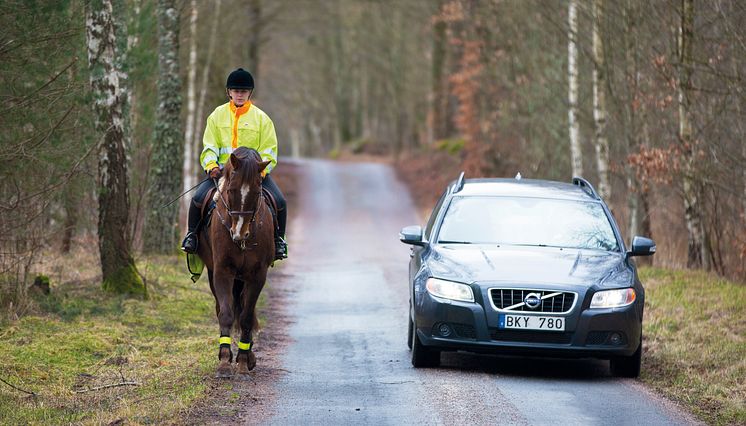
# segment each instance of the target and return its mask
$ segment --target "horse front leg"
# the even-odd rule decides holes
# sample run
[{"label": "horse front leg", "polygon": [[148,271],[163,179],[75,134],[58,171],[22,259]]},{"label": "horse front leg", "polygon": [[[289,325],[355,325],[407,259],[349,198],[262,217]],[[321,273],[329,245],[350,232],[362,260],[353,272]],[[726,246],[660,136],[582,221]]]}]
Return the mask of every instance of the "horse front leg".
[{"label": "horse front leg", "polygon": [[258,329],[258,321],[256,315],[255,307],[260,293],[265,283],[267,271],[266,270],[255,275],[254,278],[246,282],[242,296],[241,302],[243,306],[239,320],[241,327],[241,337],[238,344],[239,350],[236,360],[238,369],[238,373],[243,375],[248,374],[250,370],[254,369],[256,364],[256,357],[252,350],[254,334]]},{"label": "horse front leg", "polygon": [[228,273],[215,271],[213,291],[216,299],[217,315],[220,328],[219,351],[219,361],[216,374],[216,378],[228,378],[232,376],[232,372],[231,363],[232,359],[231,342],[231,329],[234,321],[233,302],[233,276]]}]

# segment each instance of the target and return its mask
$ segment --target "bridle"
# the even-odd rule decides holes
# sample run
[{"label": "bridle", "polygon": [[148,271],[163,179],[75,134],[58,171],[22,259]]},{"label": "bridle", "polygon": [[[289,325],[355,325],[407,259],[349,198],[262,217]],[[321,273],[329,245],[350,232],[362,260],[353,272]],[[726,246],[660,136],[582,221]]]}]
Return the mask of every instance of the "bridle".
[{"label": "bridle", "polygon": [[[213,181],[216,186],[219,197],[226,209],[228,215],[231,219],[235,216],[251,216],[249,223],[249,228],[253,225],[256,219],[256,214],[264,200],[264,195],[260,185],[259,190],[259,194],[255,208],[253,210],[243,211],[230,210],[230,207],[224,198],[220,187],[219,187],[217,179],[213,178]],[[231,226],[223,217],[217,208],[215,210],[222,224],[223,224],[230,234],[231,230]],[[247,240],[243,239],[237,241],[233,240],[242,250],[246,250],[246,244]],[[257,243],[253,243],[252,246],[258,245]]]}]

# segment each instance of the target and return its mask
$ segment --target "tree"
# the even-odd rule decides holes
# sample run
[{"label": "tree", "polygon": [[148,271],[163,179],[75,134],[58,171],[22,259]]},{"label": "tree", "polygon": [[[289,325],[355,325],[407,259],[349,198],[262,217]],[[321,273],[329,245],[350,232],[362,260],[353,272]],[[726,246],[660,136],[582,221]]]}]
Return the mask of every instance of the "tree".
[{"label": "tree", "polygon": [[123,111],[123,99],[120,84],[120,71],[116,65],[117,49],[113,8],[110,0],[95,0],[88,3],[86,18],[86,28],[90,82],[94,99],[93,110],[96,117],[96,130],[103,135],[99,151],[98,183],[99,211],[98,232],[103,281],[103,288],[112,292],[146,295],[146,288],[130,254],[129,227],[129,209],[127,163],[124,144],[126,140]]},{"label": "tree", "polygon": [[179,15],[173,0],[159,0],[157,7],[159,26],[159,48],[158,97],[150,176],[151,181],[149,199],[148,213],[144,238],[144,251],[152,253],[172,253],[177,244],[178,232],[178,203],[167,204],[178,195],[181,187],[183,156],[181,148],[182,135],[180,120],[181,101],[178,53]]},{"label": "tree", "polygon": [[[197,31],[198,9],[196,0],[190,0],[189,51],[188,75],[187,80],[187,117],[185,127],[183,166],[183,185],[182,190],[185,192],[196,185],[196,166],[195,121],[197,120],[196,101],[197,44]],[[191,197],[185,195],[182,199],[182,211],[187,213]]]},{"label": "tree", "polygon": [[593,0],[592,10],[593,28],[592,34],[593,46],[593,112],[595,132],[594,138],[599,179],[599,195],[608,201],[611,196],[609,161],[609,142],[605,135],[607,113],[605,92],[606,88],[606,64],[604,56],[603,34],[604,0]]},{"label": "tree", "polygon": [[580,132],[578,118],[578,74],[577,59],[578,55],[577,42],[578,29],[577,20],[577,0],[570,0],[568,7],[568,111],[568,120],[570,140],[570,147],[572,163],[572,172],[573,176],[582,176],[583,172],[582,149],[580,139]]},{"label": "tree", "polygon": [[692,81],[694,62],[693,54],[694,28],[694,11],[693,0],[681,0],[681,16],[678,45],[679,61],[679,77],[677,86],[679,98],[679,143],[681,147],[683,166],[683,190],[686,224],[688,232],[688,255],[687,266],[692,267],[701,267],[707,270],[711,268],[709,243],[702,217],[702,206],[700,202],[701,195],[696,168],[697,142],[692,136],[692,121],[691,117],[693,92]]}]

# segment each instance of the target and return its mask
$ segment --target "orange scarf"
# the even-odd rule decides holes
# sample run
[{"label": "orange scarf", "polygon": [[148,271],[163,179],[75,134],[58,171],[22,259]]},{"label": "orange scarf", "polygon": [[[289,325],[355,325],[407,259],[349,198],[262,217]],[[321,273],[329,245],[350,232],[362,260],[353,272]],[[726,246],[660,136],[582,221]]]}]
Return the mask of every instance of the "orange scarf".
[{"label": "orange scarf", "polygon": [[232,113],[234,117],[232,125],[232,141],[231,145],[233,149],[237,148],[238,131],[237,133],[238,127],[239,117],[249,111],[252,102],[248,101],[242,106],[238,108],[231,99],[230,104],[230,108]]}]

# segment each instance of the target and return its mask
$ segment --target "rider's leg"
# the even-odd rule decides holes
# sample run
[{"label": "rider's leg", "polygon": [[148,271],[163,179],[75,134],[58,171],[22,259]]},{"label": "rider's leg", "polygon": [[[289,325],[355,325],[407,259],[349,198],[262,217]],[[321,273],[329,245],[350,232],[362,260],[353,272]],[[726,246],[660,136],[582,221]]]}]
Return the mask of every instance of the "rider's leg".
[{"label": "rider's leg", "polygon": [[209,179],[200,184],[192,200],[191,199],[188,215],[188,231],[182,245],[182,250],[188,253],[195,253],[197,250],[198,240],[197,236],[198,232],[198,226],[201,219],[201,214],[200,207],[209,189],[214,186],[214,183]]},{"label": "rider's leg", "polygon": [[278,209],[277,214],[278,224],[278,228],[275,233],[275,255],[276,259],[283,259],[287,257],[287,245],[284,239],[285,235],[287,218],[287,206],[285,198],[280,189],[269,174],[263,180],[262,184],[273,196],[277,204]]}]

